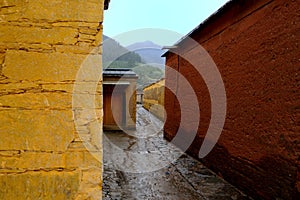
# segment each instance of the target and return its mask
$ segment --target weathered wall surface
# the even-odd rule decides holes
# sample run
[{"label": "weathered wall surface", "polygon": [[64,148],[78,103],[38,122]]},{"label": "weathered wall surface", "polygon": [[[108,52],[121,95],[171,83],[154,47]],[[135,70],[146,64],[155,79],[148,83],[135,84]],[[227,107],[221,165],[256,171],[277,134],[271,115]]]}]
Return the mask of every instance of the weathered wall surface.
[{"label": "weathered wall surface", "polygon": [[126,113],[126,120],[127,128],[132,129],[136,129],[136,79],[131,79],[133,80],[127,79],[130,80],[130,84],[126,89],[126,105],[129,105],[129,112]]},{"label": "weathered wall surface", "polygon": [[[102,164],[101,159],[101,150],[94,152],[97,159],[85,148],[74,123],[72,109],[72,103],[73,87],[77,72],[83,61],[92,49],[101,43],[102,38],[103,0],[80,0],[76,1],[70,0],[49,1],[37,0],[0,0],[0,7],[0,138],[0,198],[5,200],[20,199],[101,199]],[[81,126],[88,132],[92,132],[92,125]],[[89,142],[94,139],[91,133],[84,135]],[[96,57],[100,57],[100,50],[94,52]],[[96,108],[100,112],[102,102]],[[95,67],[100,67],[102,63],[98,62]],[[99,91],[97,97],[101,99]]]},{"label": "weathered wall surface", "polygon": [[[121,128],[128,129],[136,129],[136,82],[137,78],[127,78],[123,77],[120,79],[119,77],[115,77],[111,76],[113,77],[105,77],[103,78],[105,82],[116,82],[121,81],[119,82],[125,81],[130,83],[124,90],[125,102],[121,105],[127,108],[124,110],[126,118],[125,116],[126,121]],[[111,130],[120,130],[120,127],[116,126],[111,126],[103,124],[105,125],[104,129]],[[118,90],[122,88],[121,84],[120,86],[115,86]],[[110,92],[106,94],[112,96]]]},{"label": "weathered wall surface", "polygon": [[150,111],[153,114],[157,117],[162,120],[164,120],[165,111],[164,108],[164,94],[165,86],[164,88],[165,82],[165,80],[163,79],[159,81],[144,88],[143,93],[144,91],[143,100],[143,107]]},{"label": "weathered wall surface", "polygon": [[[230,182],[257,198],[274,199],[299,199],[300,185],[300,153],[299,144],[300,140],[299,107],[300,103],[299,92],[300,75],[299,48],[300,31],[299,20],[299,3],[295,1],[273,0],[261,0],[259,1],[234,1],[220,14],[211,19],[197,32],[192,35],[210,54],[216,63],[224,81],[227,97],[227,114],[224,129],[216,147],[203,161],[208,166]],[[209,125],[211,114],[211,104],[208,90],[201,76],[197,74],[189,62],[174,54],[167,54],[167,65],[179,71],[189,80],[198,96],[199,105],[201,110],[199,127],[197,137],[189,151],[193,156],[198,157],[198,152]],[[166,91],[165,98],[165,104],[167,115],[167,120],[165,126],[165,137],[169,140],[173,138],[177,130],[180,117],[180,112],[176,98],[170,91]],[[180,47],[185,53],[195,56],[200,56],[198,47],[188,46],[183,42]],[[178,82],[166,71],[166,87],[177,84],[179,90],[185,91]]]}]

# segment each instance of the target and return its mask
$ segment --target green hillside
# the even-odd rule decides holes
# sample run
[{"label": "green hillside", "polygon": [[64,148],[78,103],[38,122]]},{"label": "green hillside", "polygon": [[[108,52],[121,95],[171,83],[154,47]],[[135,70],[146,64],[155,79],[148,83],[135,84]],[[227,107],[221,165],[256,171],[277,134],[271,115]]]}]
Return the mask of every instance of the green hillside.
[{"label": "green hillside", "polygon": [[155,67],[148,65],[140,64],[132,69],[139,77],[138,81],[137,82],[137,88],[140,89],[144,88],[144,87],[149,85],[159,80],[165,76],[164,71],[156,67]]},{"label": "green hillside", "polygon": [[124,47],[114,40],[109,38],[110,37],[105,36],[103,46],[103,62],[104,68],[129,68],[133,70],[139,77],[137,81],[137,89],[141,90],[146,86],[159,80],[164,77],[164,72],[162,69],[146,64],[142,63],[142,59],[140,55],[136,53],[132,52],[128,50]]}]

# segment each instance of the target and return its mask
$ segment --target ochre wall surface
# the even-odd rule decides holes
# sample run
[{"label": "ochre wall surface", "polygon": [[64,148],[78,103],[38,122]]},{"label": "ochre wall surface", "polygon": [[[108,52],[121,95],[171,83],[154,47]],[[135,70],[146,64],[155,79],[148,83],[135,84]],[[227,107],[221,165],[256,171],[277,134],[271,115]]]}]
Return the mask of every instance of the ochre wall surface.
[{"label": "ochre wall surface", "polygon": [[165,87],[164,89],[165,81],[164,79],[161,80],[144,88],[143,91],[144,92],[143,99],[143,107],[150,111],[153,114],[157,117],[162,120],[164,120],[164,116],[165,112],[164,107],[164,93]]},{"label": "ochre wall surface", "polygon": [[[94,150],[93,155],[86,149],[78,132],[86,130],[85,140],[98,144],[102,142],[93,134],[91,129],[96,126],[90,124],[78,125],[81,130],[75,128],[72,110],[72,97],[76,75],[83,61],[92,50],[102,42],[103,0],[61,0],[55,1],[33,0],[0,0],[0,7],[0,138],[0,199],[6,200],[19,199],[101,199],[102,169],[102,153],[101,148]],[[93,51],[95,58],[95,69],[101,73],[101,47]],[[79,119],[85,115],[75,114],[78,121],[87,119]],[[102,102],[95,107],[100,114]],[[101,122],[101,116],[97,115],[99,122]],[[101,98],[99,89],[97,98]]]},{"label": "ochre wall surface", "polygon": [[[205,164],[227,180],[255,198],[274,199],[299,199],[300,185],[300,151],[299,147],[300,137],[299,115],[300,107],[299,89],[300,75],[299,49],[300,35],[299,15],[300,5],[298,1],[275,0],[243,1],[232,1],[223,11],[209,20],[196,32],[190,35],[206,49],[214,60],[221,74],[224,83],[227,96],[227,112],[225,124],[221,137],[212,152],[202,160]],[[211,103],[209,93],[206,84],[190,63],[174,54],[168,53],[166,65],[177,70],[185,76],[193,86],[198,98],[200,110],[200,123],[197,136],[188,152],[196,157],[209,125],[211,114]],[[165,94],[165,104],[167,115],[167,120],[165,126],[165,137],[170,140],[174,137],[179,126],[180,110],[176,97],[168,89]],[[184,54],[189,54],[195,56],[200,56],[198,47],[186,45],[182,41],[180,48]],[[166,71],[166,88],[176,84],[179,90],[184,91],[181,85]]]},{"label": "ochre wall surface", "polygon": [[[126,89],[126,105],[129,105],[128,112],[126,112],[126,128],[131,129],[136,129],[136,78],[134,79],[129,79],[127,80],[131,83],[130,84]],[[126,80],[125,78],[124,80]]]}]

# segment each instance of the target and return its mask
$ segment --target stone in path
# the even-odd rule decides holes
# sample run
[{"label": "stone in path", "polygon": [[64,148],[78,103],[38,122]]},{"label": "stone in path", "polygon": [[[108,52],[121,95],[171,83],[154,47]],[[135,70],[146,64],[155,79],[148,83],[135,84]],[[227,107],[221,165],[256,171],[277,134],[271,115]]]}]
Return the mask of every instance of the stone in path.
[{"label": "stone in path", "polygon": [[122,199],[129,200],[133,199],[142,200],[146,199],[153,200],[163,199],[164,200],[205,200],[250,199],[230,184],[226,182],[204,166],[198,161],[184,153],[163,139],[163,133],[162,131],[163,123],[141,107],[137,107],[137,130],[129,132],[104,132],[104,163],[103,186],[103,200],[115,200]]}]

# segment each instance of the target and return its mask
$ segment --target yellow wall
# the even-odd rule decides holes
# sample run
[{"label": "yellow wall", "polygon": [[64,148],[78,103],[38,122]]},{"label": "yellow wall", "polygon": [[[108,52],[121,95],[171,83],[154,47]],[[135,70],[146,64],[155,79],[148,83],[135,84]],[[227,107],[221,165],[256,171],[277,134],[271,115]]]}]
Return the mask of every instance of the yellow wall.
[{"label": "yellow wall", "polygon": [[143,105],[143,106],[153,114],[162,120],[164,120],[165,115],[164,108],[164,92],[165,80],[163,79],[155,83],[150,85],[144,88]]},{"label": "yellow wall", "polygon": [[[54,1],[36,0],[0,0],[0,139],[0,200],[31,199],[101,199],[102,169],[102,154],[100,137],[91,129],[98,127],[90,124],[81,125],[76,129],[73,116],[77,117],[76,121],[85,120],[80,118],[85,115],[77,115],[72,112],[72,97],[76,75],[82,63],[92,49],[99,45],[102,39],[103,0],[58,0]],[[79,137],[79,132],[86,134],[84,139],[98,144],[98,148],[94,149],[93,155],[87,150],[82,141],[83,137]],[[93,52],[97,58],[95,64],[101,72],[101,47]],[[95,107],[97,113],[101,113],[102,101]],[[94,94],[98,94],[97,98],[102,99],[100,90]],[[101,115],[97,114],[98,122],[101,122]],[[80,83],[84,85],[84,80]]]}]

